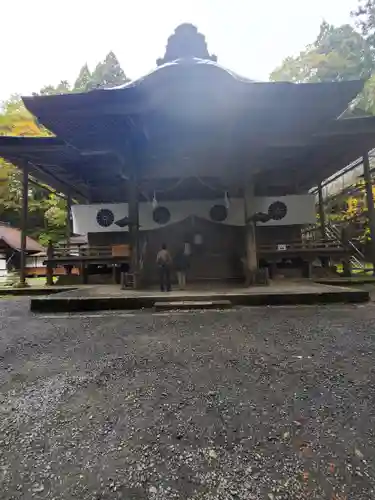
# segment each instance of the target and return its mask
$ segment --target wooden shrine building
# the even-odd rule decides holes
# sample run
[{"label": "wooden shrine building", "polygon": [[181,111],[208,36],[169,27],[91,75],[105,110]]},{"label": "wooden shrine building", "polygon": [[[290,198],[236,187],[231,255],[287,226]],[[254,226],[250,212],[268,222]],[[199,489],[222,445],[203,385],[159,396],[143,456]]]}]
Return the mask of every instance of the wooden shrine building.
[{"label": "wooden shrine building", "polygon": [[[327,242],[324,226],[324,213],[320,213],[322,241],[308,244],[303,239],[302,228],[316,220],[315,197],[308,194],[310,189],[360,156],[367,158],[367,152],[375,146],[375,118],[340,118],[350,103],[363,88],[364,81],[303,84],[259,82],[243,78],[220,66],[209,53],[203,36],[191,25],[180,25],[169,39],[164,58],[157,61],[158,67],[146,76],[117,88],[92,90],[88,93],[24,97],[26,108],[56,137],[36,138],[0,137],[0,155],[24,170],[24,189],[26,194],[29,176],[65,195],[72,204],[73,232],[88,236],[88,249],[79,255],[50,253],[49,260],[54,263],[78,262],[84,270],[88,265],[128,265],[136,286],[152,281],[155,273],[155,256],[162,242],[166,242],[173,253],[181,244],[188,248],[191,258],[191,279],[233,279],[246,275],[249,283],[260,280],[259,267],[273,265],[283,259],[308,263],[319,257],[343,259],[349,251],[340,243]],[[369,214],[374,229],[372,189]],[[24,226],[27,222],[27,200],[24,201]]]}]

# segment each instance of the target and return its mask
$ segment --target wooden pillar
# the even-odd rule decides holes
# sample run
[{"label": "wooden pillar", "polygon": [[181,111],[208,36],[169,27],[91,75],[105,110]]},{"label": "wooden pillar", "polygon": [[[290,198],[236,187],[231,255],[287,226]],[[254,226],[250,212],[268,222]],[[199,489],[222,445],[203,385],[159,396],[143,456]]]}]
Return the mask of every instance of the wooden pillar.
[{"label": "wooden pillar", "polygon": [[89,283],[89,275],[87,266],[83,261],[80,266],[81,282],[86,285],[87,284]]},{"label": "wooden pillar", "polygon": [[49,240],[47,248],[47,255],[46,276],[46,285],[51,287],[54,283],[53,278],[53,272],[54,268],[52,263],[50,262],[53,257],[54,253],[53,245],[51,240]]},{"label": "wooden pillar", "polygon": [[28,199],[29,181],[28,177],[29,171],[29,165],[27,161],[23,166],[22,173],[22,201],[21,224],[21,231],[20,272],[20,279],[19,286],[27,286],[26,281],[26,269],[27,247],[27,230],[28,208]]},{"label": "wooden pillar", "polygon": [[[351,253],[347,252],[342,261],[343,270],[342,275],[344,277],[350,277],[351,275],[351,259],[350,254]],[[345,249],[349,249],[350,248],[348,232],[348,229],[344,226],[341,231],[341,240],[343,245]]]},{"label": "wooden pillar", "polygon": [[138,180],[136,170],[136,165],[133,165],[132,172],[128,182],[128,198],[129,216],[130,224],[129,229],[130,237],[131,259],[131,272],[133,275],[133,288],[139,288],[140,283],[139,252],[139,203]]},{"label": "wooden pillar", "polygon": [[245,242],[246,254],[245,258],[246,262],[246,284],[248,285],[255,284],[258,268],[258,264],[256,242],[256,229],[255,224],[251,219],[255,212],[254,193],[254,184],[249,180],[246,185],[244,191],[245,225]]},{"label": "wooden pillar", "polygon": [[319,213],[320,225],[321,235],[323,240],[326,240],[326,219],[324,207],[324,201],[323,196],[322,185],[323,184],[319,183],[318,188],[318,197]]},{"label": "wooden pillar", "polygon": [[303,262],[302,271],[302,277],[307,279],[311,279],[312,277],[312,262],[308,260]]},{"label": "wooden pillar", "polygon": [[90,252],[85,251],[87,252],[85,253],[84,249],[80,246],[79,249],[79,255],[81,258],[79,265],[79,270],[81,282],[83,284],[88,284],[88,269],[85,262],[84,257],[86,255]]},{"label": "wooden pillar", "polygon": [[375,276],[375,213],[374,200],[372,188],[372,183],[370,171],[370,166],[368,152],[363,155],[363,163],[365,186],[366,191],[367,213],[368,221],[370,232],[370,253],[371,261],[373,265],[373,273]]},{"label": "wooden pillar", "polygon": [[351,264],[350,258],[345,258],[342,262],[343,269],[342,276],[345,277],[351,277],[352,273]]},{"label": "wooden pillar", "polygon": [[71,247],[70,246],[70,238],[72,234],[72,226],[71,211],[72,199],[70,194],[68,194],[66,200],[67,204],[66,211],[66,232],[67,248]]},{"label": "wooden pillar", "polygon": [[[327,240],[327,233],[326,216],[324,207],[324,203],[322,185],[320,182],[318,185],[318,204],[319,212],[320,228],[322,240],[325,241]],[[330,264],[330,260],[329,257],[322,257],[321,261],[324,268],[328,268]]]}]

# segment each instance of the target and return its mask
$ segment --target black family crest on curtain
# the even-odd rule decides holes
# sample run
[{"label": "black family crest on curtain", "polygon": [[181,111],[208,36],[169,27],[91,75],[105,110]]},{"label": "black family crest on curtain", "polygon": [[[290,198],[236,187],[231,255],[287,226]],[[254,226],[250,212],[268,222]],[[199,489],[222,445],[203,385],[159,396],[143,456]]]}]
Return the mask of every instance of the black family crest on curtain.
[{"label": "black family crest on curtain", "polygon": [[114,222],[115,218],[114,214],[111,210],[107,209],[101,209],[97,212],[96,219],[96,220],[99,226],[103,227],[107,227],[111,226]]},{"label": "black family crest on curtain", "polygon": [[280,201],[276,201],[269,206],[268,210],[268,214],[272,220],[281,220],[286,216],[288,211],[287,207],[285,203]]},{"label": "black family crest on curtain", "polygon": [[204,35],[198,32],[197,28],[193,24],[186,23],[178,26],[175,31],[168,39],[165,54],[163,58],[159,58],[156,62],[158,66],[180,59],[189,58],[196,58],[214,61],[217,62],[217,56],[209,54],[206,41]]},{"label": "black family crest on curtain", "polygon": [[276,201],[271,203],[268,209],[267,213],[258,212],[249,217],[246,221],[246,223],[251,222],[255,222],[255,223],[259,222],[264,223],[268,222],[271,220],[279,221],[286,217],[288,210],[287,206],[284,202],[280,201]]},{"label": "black family crest on curtain", "polygon": [[115,220],[115,216],[112,210],[105,208],[103,208],[97,211],[96,218],[97,224],[101,227],[106,228],[110,227],[112,224],[116,224],[118,227],[123,228],[127,226],[131,226],[132,225],[128,216],[126,216],[118,220]]}]

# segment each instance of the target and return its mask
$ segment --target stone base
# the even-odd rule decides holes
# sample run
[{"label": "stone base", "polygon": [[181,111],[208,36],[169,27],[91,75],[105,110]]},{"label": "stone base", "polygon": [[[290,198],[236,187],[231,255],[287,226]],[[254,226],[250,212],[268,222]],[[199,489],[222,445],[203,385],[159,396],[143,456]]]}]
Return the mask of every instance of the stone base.
[{"label": "stone base", "polygon": [[26,282],[23,283],[19,281],[19,282],[14,283],[12,286],[12,288],[19,288],[23,289],[24,288],[28,288],[30,285]]},{"label": "stone base", "polygon": [[350,261],[343,261],[343,269],[342,276],[347,278],[351,277],[352,273],[351,272],[351,265]]},{"label": "stone base", "polygon": [[312,270],[312,278],[315,280],[328,278],[338,278],[341,276],[340,275],[337,271],[337,266],[331,266],[326,268],[322,267],[314,267],[313,265]]},{"label": "stone base", "polygon": [[[218,301],[221,306],[230,304],[234,306],[265,306],[307,304],[352,303],[363,303],[369,301],[369,291],[337,286],[318,285],[307,279],[305,283],[272,283],[268,286],[254,286],[247,288],[238,288],[214,291],[210,290],[203,291],[199,290],[163,292],[146,290],[142,291],[129,290],[125,291],[120,290],[118,286],[107,286],[81,287],[74,291],[57,294],[47,297],[37,297],[31,298],[31,311],[36,312],[48,313],[55,312],[69,312],[111,310],[132,310],[151,309],[155,308],[155,303],[159,303],[157,307],[171,308],[171,302],[177,303],[177,309],[181,309],[186,304],[190,309],[193,301],[195,308],[199,305],[205,309],[210,308],[218,308]],[[33,287],[28,290],[33,291]],[[57,290],[53,288],[48,290]]]},{"label": "stone base", "polygon": [[265,285],[269,285],[269,276],[268,269],[266,268],[262,268],[252,271],[248,270],[246,274],[246,286]]}]

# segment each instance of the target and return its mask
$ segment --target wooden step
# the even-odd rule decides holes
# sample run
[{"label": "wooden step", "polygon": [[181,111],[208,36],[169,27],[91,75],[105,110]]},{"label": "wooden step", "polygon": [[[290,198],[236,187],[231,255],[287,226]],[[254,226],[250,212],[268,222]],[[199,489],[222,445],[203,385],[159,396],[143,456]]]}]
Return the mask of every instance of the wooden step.
[{"label": "wooden step", "polygon": [[172,310],[176,310],[213,309],[228,309],[232,307],[232,303],[228,300],[198,300],[200,301],[192,300],[183,300],[181,301],[158,301],[154,303],[155,310],[159,311]]}]

